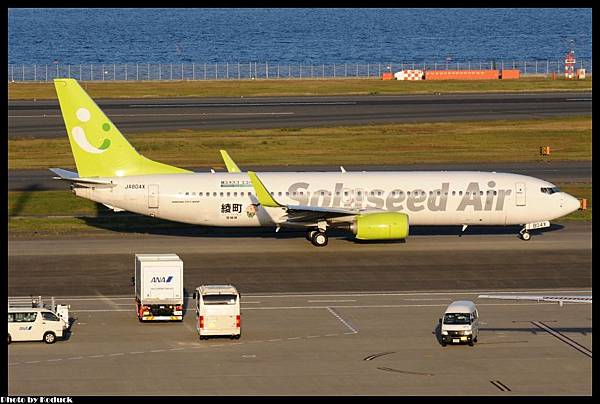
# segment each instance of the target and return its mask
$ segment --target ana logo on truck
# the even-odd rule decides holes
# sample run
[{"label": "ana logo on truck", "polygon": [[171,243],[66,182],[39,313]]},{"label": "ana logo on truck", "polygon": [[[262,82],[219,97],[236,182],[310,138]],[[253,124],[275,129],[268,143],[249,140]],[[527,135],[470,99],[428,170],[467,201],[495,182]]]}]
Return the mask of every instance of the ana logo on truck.
[{"label": "ana logo on truck", "polygon": [[152,277],[151,282],[154,283],[169,283],[173,278],[173,276],[164,277],[154,276],[156,277]]}]

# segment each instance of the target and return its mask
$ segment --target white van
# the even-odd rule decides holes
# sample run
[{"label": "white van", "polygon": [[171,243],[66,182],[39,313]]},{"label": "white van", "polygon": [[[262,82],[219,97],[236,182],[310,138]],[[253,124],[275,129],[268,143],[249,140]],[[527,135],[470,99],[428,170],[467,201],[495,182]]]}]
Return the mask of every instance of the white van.
[{"label": "white van", "polygon": [[240,296],[236,288],[231,285],[204,285],[197,288],[194,293],[194,297],[196,309],[196,328],[201,340],[211,336],[229,336],[233,338],[239,339],[241,335]]},{"label": "white van", "polygon": [[49,344],[54,343],[57,338],[62,338],[67,326],[65,322],[53,312],[45,308],[33,308],[13,307],[8,309],[8,345],[13,341],[43,341]]},{"label": "white van", "polygon": [[448,306],[444,313],[444,317],[439,319],[441,327],[441,345],[445,347],[447,343],[468,343],[471,347],[477,341],[479,328],[479,317],[477,309],[474,303],[470,301],[455,301]]}]

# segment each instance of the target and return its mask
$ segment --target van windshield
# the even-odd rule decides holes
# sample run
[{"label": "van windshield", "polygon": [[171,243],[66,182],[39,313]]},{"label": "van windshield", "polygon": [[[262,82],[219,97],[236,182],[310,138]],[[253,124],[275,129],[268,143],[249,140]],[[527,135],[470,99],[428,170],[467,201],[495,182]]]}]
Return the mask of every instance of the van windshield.
[{"label": "van windshield", "polygon": [[470,318],[469,314],[465,313],[446,313],[444,316],[444,324],[470,324]]},{"label": "van windshield", "polygon": [[204,295],[202,296],[204,304],[211,305],[216,305],[235,304],[236,302],[237,296],[232,294],[222,294],[218,295]]}]

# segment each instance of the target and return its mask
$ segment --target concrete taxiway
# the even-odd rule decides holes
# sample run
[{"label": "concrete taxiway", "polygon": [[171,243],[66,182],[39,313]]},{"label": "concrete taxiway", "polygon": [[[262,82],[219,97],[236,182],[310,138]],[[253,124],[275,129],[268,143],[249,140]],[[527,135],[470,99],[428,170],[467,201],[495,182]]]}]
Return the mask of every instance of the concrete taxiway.
[{"label": "concrete taxiway", "polygon": [[[262,128],[294,128],[335,125],[350,125],[374,123],[430,122],[501,119],[520,119],[559,116],[591,115],[592,92],[580,92],[532,93],[494,93],[385,96],[381,95],[321,97],[268,97],[230,98],[97,100],[98,104],[123,133],[137,133],[186,129],[239,129]],[[64,125],[57,101],[10,101],[8,107],[8,128],[9,138],[49,137],[64,137]]]},{"label": "concrete taxiway", "polygon": [[[385,166],[360,166],[344,165],[346,171],[415,171],[419,170],[428,171],[488,171],[507,172],[531,176],[553,182],[591,182],[592,174],[592,161],[554,161],[541,159],[537,162],[486,163],[436,164],[420,164]],[[69,182],[53,180],[54,174],[47,170],[9,170],[8,177],[9,191],[37,191],[46,190],[69,189]],[[340,166],[295,166],[291,165],[283,167],[279,166],[274,167],[266,166],[255,167],[249,166],[240,167],[245,171],[250,170],[259,172],[270,171],[338,171]],[[194,172],[209,172],[211,167],[186,167]]]},{"label": "concrete taxiway", "polygon": [[[70,304],[74,319],[68,339],[49,346],[41,342],[13,343],[8,348],[8,390],[10,395],[590,395],[592,390],[592,307],[588,304],[554,304],[476,299],[478,294],[498,291],[557,294],[589,294],[591,289],[591,223],[568,222],[535,234],[527,243],[517,237],[518,227],[471,228],[460,238],[457,228],[414,227],[406,242],[359,243],[341,235],[333,235],[327,248],[315,248],[299,233],[261,229],[200,228],[188,234],[115,234],[107,236],[9,239],[8,288],[9,296],[55,296],[58,303]],[[135,253],[172,252],[182,256],[188,309],[182,323],[140,324],[134,315],[132,279]],[[195,330],[195,316],[188,296],[199,284],[235,284],[242,294],[242,337],[239,341],[219,338],[200,341]],[[451,300],[476,300],[483,323],[477,346],[440,346],[438,319]]]},{"label": "concrete taxiway", "polygon": [[413,227],[405,242],[359,242],[343,234],[331,233],[329,245],[323,248],[314,247],[304,237],[304,233],[283,230],[277,233],[272,229],[191,227],[180,233],[172,229],[148,229],[152,234],[113,232],[103,236],[52,237],[8,240],[8,290],[11,295],[51,295],[62,296],[76,294],[93,295],[97,293],[108,295],[133,293],[130,285],[135,253],[178,253],[184,261],[185,287],[190,290],[203,283],[233,283],[246,293],[310,292],[477,289],[591,287],[592,271],[592,222],[567,222],[533,234],[530,241],[523,241],[518,236],[519,227],[471,227],[459,238],[460,227]]},{"label": "concrete taxiway", "polygon": [[[448,291],[300,294],[242,294],[242,336],[240,340],[217,338],[200,341],[195,330],[195,312],[189,305],[183,323],[141,324],[135,317],[132,295],[112,295],[66,296],[59,301],[71,304],[72,324],[68,339],[49,346],[41,342],[14,343],[9,346],[8,375],[10,395],[315,395],[477,395],[517,396],[526,395],[590,395],[592,391],[592,307],[588,304],[567,304],[563,307],[550,303],[477,300],[477,291]],[[440,347],[438,319],[452,300],[472,300],[477,303],[482,323],[477,344]],[[588,291],[562,289],[527,292],[580,294]]]}]

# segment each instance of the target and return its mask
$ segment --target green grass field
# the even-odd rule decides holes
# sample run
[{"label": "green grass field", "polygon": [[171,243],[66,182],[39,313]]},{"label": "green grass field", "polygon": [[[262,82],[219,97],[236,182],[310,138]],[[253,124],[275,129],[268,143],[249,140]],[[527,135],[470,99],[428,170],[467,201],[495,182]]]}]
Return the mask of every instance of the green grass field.
[{"label": "green grass field", "polygon": [[[384,124],[294,129],[230,130],[185,130],[128,135],[128,139],[137,150],[147,157],[165,163],[182,167],[207,166],[224,168],[218,149],[226,149],[239,166],[296,165],[380,164],[385,165],[423,163],[539,161],[539,146],[550,146],[552,151],[550,158],[557,160],[591,160],[592,119],[588,115],[583,117],[488,121],[429,123],[407,124]],[[9,139],[8,144],[8,169],[44,169],[50,167],[75,168],[74,162],[66,134],[62,138],[42,139]]]},{"label": "green grass field", "polygon": [[[404,81],[372,79],[330,79],[310,80],[290,79],[268,80],[238,80],[121,82],[82,82],[82,86],[95,99],[118,98],[200,97],[298,96],[329,95],[408,94],[471,92],[555,91],[592,91],[592,77],[585,80],[553,80],[543,77],[530,77],[517,80],[497,80]],[[8,83],[8,100],[57,99],[53,83],[48,83]]]}]

